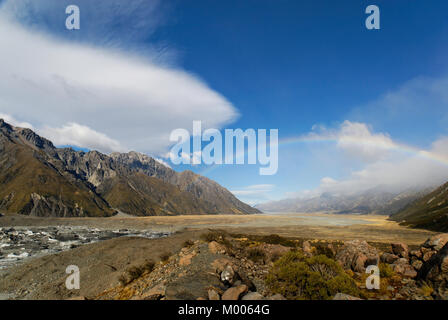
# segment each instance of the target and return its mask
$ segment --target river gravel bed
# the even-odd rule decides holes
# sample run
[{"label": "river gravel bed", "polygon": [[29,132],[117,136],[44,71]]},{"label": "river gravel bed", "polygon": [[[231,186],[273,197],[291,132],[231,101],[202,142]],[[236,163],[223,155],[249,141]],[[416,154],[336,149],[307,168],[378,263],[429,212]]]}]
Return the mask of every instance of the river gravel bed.
[{"label": "river gravel bed", "polygon": [[133,230],[127,229],[107,230],[82,226],[51,226],[47,227],[6,227],[0,228],[0,270],[7,268],[32,258],[72,249],[82,245],[125,236],[135,236],[153,239],[162,237],[169,236],[170,232],[157,232],[146,230]]}]

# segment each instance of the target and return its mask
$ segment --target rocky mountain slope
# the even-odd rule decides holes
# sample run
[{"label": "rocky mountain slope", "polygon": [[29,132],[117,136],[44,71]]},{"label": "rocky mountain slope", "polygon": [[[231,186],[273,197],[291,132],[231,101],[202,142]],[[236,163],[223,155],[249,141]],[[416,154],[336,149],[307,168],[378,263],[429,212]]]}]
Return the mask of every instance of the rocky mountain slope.
[{"label": "rocky mountain slope", "polygon": [[258,209],[267,212],[304,212],[308,213],[317,212],[330,212],[342,214],[375,214],[388,215],[396,213],[402,209],[408,204],[423,196],[427,190],[411,189],[400,193],[387,191],[383,191],[379,186],[365,192],[348,195],[336,195],[329,193],[324,193],[319,196],[305,199],[297,198],[288,199],[266,203],[257,206]]},{"label": "rocky mountain slope", "polygon": [[109,156],[96,151],[85,152],[73,150],[69,148],[55,148],[51,141],[41,137],[29,129],[13,127],[0,119],[0,212],[15,213],[37,216],[57,216],[61,217],[82,216],[111,216],[118,210],[133,215],[143,216],[157,215],[198,214],[239,214],[258,213],[258,210],[240,201],[227,190],[213,181],[189,171],[179,173],[148,156],[134,152],[124,153],[114,153]]},{"label": "rocky mountain slope", "polygon": [[420,199],[409,204],[402,210],[391,216],[391,219],[413,227],[423,228],[438,231],[448,231],[448,183],[445,184]]}]

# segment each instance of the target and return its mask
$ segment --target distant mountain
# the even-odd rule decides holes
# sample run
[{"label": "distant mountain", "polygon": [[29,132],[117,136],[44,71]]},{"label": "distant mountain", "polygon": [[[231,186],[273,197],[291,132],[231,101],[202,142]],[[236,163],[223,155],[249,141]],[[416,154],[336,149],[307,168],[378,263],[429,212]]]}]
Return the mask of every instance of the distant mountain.
[{"label": "distant mountain", "polygon": [[397,193],[384,191],[380,186],[367,191],[350,195],[336,195],[329,193],[324,193],[315,197],[306,199],[296,198],[281,200],[258,205],[256,207],[265,212],[300,212],[304,213],[321,212],[328,212],[340,214],[373,214],[390,215],[399,211],[411,202],[424,195],[425,191],[417,189],[412,189],[405,192]]},{"label": "distant mountain", "polygon": [[256,213],[260,211],[240,201],[229,191],[213,181],[190,171],[177,172],[148,156],[136,152],[122,153],[113,153],[109,156],[96,151],[84,152],[66,148],[55,148],[52,142],[38,135],[29,129],[13,127],[0,119],[0,212],[26,214],[24,215],[69,217],[78,216],[111,216],[118,210],[136,216],[194,214],[243,214]]},{"label": "distant mountain", "polygon": [[445,184],[434,191],[415,201],[409,204],[402,210],[391,216],[391,220],[397,221],[412,227],[423,228],[436,231],[444,232],[448,232],[448,183]]}]

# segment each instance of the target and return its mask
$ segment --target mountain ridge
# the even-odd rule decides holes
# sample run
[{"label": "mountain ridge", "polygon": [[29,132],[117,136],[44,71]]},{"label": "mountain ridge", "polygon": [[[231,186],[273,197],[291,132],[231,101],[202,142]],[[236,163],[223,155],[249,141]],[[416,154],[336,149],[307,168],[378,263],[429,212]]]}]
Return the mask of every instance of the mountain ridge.
[{"label": "mountain ridge", "polygon": [[369,190],[348,195],[336,195],[327,192],[315,197],[303,199],[299,198],[293,198],[276,201],[258,205],[256,207],[263,211],[272,212],[300,212],[304,213],[323,212],[328,212],[340,214],[369,214],[390,215],[398,212],[408,204],[423,196],[428,192],[432,191],[432,189],[410,189],[400,192],[387,191],[380,187],[376,187]]},{"label": "mountain ridge", "polygon": [[400,211],[390,217],[391,220],[399,222],[403,225],[418,228],[422,228],[442,232],[448,232],[448,182],[439,187],[432,192],[427,194],[421,198],[409,204]]},{"label": "mountain ridge", "polygon": [[118,210],[135,216],[191,214],[242,214],[259,213],[260,211],[240,201],[229,191],[212,180],[189,171],[177,172],[146,155],[132,151],[127,153],[114,153],[107,155],[97,151],[76,151],[70,148],[56,148],[50,140],[40,136],[30,129],[14,127],[0,119],[0,210],[9,213],[18,213],[41,216],[111,216]]}]

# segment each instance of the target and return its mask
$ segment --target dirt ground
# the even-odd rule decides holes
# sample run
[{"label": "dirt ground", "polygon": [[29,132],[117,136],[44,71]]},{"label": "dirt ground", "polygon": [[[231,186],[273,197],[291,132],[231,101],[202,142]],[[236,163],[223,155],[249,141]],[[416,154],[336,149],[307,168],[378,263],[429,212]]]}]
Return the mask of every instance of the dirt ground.
[{"label": "dirt ground", "polygon": [[[65,299],[74,296],[93,296],[105,290],[118,285],[118,278],[129,267],[142,265],[147,261],[160,262],[160,256],[167,253],[171,254],[180,250],[186,240],[197,240],[201,232],[195,231],[183,231],[166,238],[152,239],[133,237],[123,237],[86,245],[56,254],[33,259],[8,270],[0,275],[0,292],[5,297],[13,292],[12,298],[29,299]],[[75,265],[80,268],[81,282],[80,290],[66,290],[65,281],[68,275],[64,272],[69,265]]]}]

